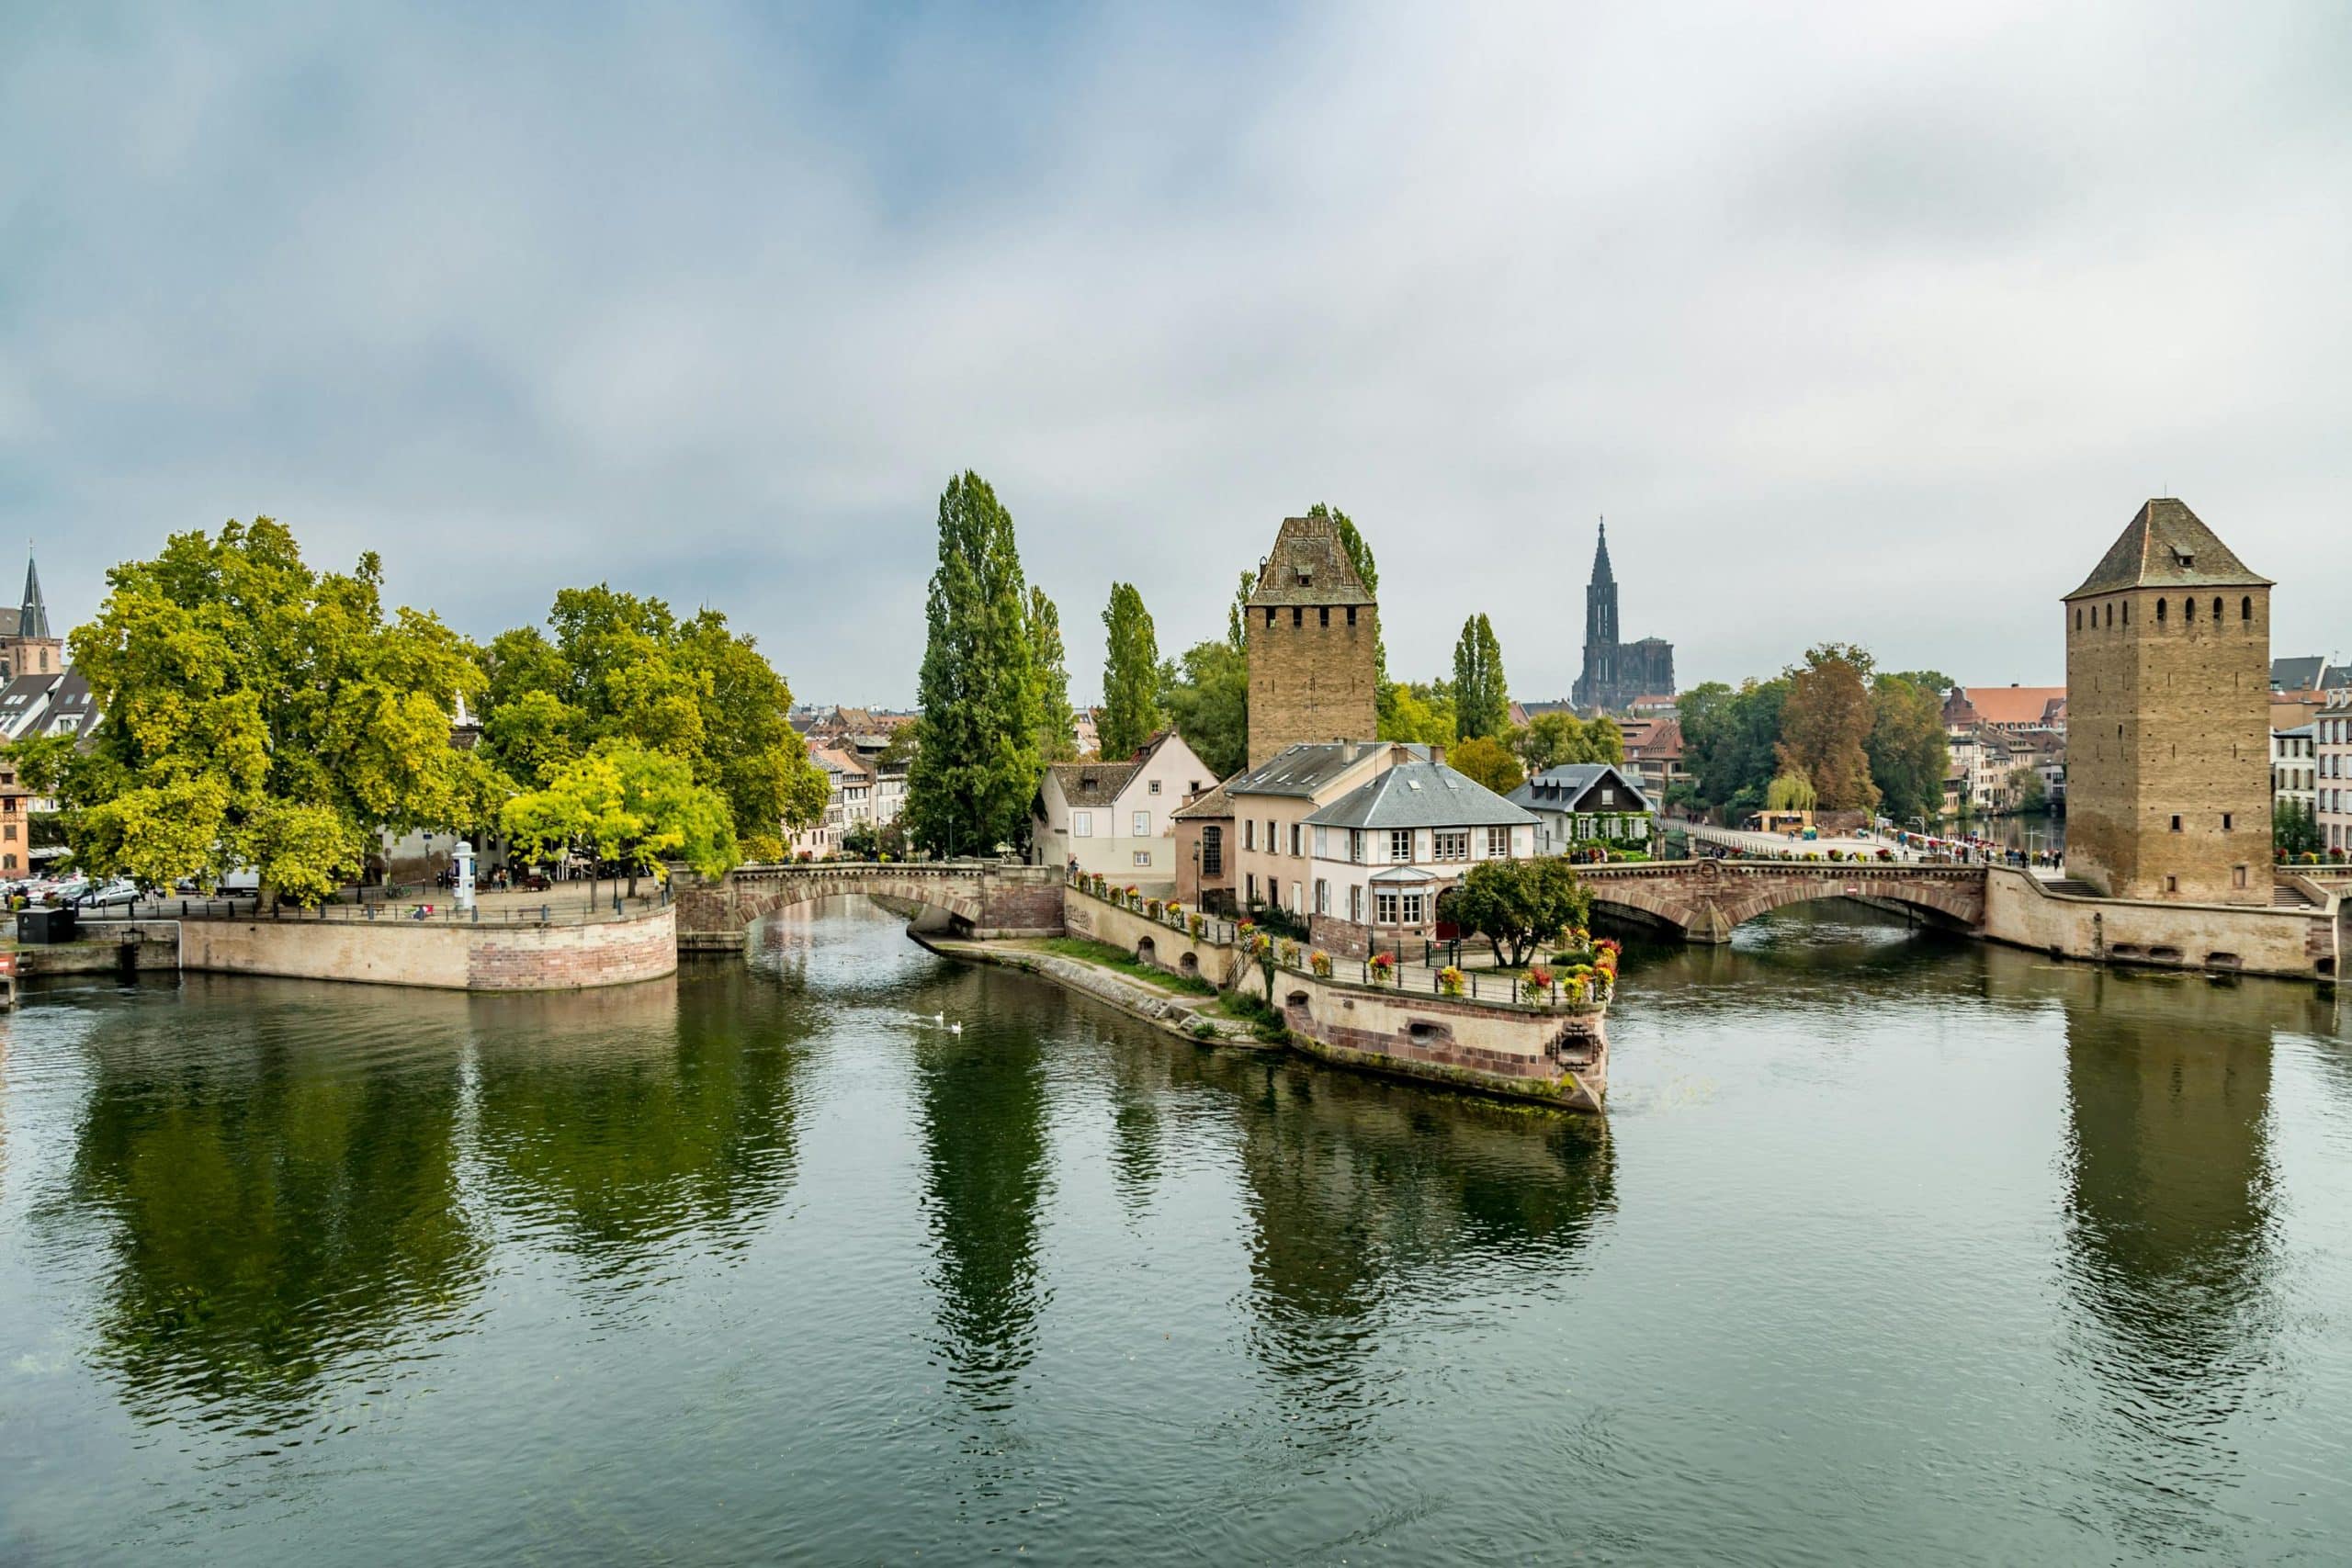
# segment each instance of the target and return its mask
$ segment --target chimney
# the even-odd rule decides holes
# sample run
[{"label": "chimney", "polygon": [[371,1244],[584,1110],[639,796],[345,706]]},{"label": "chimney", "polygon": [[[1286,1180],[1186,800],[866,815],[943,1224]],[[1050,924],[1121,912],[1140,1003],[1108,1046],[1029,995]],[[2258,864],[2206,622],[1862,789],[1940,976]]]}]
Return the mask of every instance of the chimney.
[{"label": "chimney", "polygon": [[1446,747],[1442,744],[1432,744],[1430,749],[1431,763],[1438,765],[1443,765],[1446,758]]}]

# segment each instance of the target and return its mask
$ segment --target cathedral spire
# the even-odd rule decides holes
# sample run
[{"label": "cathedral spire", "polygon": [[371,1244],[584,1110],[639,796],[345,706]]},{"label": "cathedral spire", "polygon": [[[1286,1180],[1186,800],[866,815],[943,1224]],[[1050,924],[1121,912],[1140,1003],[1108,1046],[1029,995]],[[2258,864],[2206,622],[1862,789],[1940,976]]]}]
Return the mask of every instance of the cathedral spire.
[{"label": "cathedral spire", "polygon": [[1599,536],[1591,581],[1595,584],[1613,582],[1613,575],[1607,547],[1605,522],[1605,516],[1600,522]]},{"label": "cathedral spire", "polygon": [[17,631],[19,637],[48,638],[51,635],[36,567],[28,550],[28,570]]}]

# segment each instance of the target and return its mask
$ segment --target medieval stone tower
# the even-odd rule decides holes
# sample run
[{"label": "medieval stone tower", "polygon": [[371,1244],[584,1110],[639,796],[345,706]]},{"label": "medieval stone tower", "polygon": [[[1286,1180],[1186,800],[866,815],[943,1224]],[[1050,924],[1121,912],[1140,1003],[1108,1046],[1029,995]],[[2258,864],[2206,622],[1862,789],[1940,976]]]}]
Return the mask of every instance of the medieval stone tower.
[{"label": "medieval stone tower", "polygon": [[2180,501],[2156,498],[2146,502],[2081,587],[2066,596],[2068,871],[2110,897],[2266,906],[2272,902],[2270,776],[2268,763],[2268,581],[2255,574]]},{"label": "medieval stone tower", "polygon": [[1376,735],[1377,607],[1329,519],[1292,517],[1283,521],[1272,552],[1262,562],[1246,607],[1249,683],[1249,762],[1252,767],[1294,743],[1374,739]]}]

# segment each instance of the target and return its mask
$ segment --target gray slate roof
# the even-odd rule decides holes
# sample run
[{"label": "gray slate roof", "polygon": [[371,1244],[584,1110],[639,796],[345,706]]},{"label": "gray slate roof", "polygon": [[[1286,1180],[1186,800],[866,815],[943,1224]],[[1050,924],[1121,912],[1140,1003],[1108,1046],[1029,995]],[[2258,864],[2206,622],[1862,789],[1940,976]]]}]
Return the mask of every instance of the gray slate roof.
[{"label": "gray slate roof", "polygon": [[1632,796],[1634,805],[1595,808],[1614,811],[1649,811],[1654,808],[1638,784],[1613,765],[1602,763],[1564,764],[1538,773],[1523,783],[1508,796],[1510,803],[1524,807],[1567,811],[1580,810],[1577,803],[1606,777]]},{"label": "gray slate roof", "polygon": [[2326,660],[2322,656],[2275,658],[2272,661],[2269,679],[2273,690],[2298,691],[2320,689],[2322,677],[2326,668]]},{"label": "gray slate roof", "polygon": [[[1360,741],[1347,742],[1296,743],[1230,780],[1224,786],[1229,795],[1270,795],[1309,798],[1353,763],[1396,742]],[[1408,745],[1405,749],[1425,761],[1430,750],[1423,745]]]},{"label": "gray slate roof", "polygon": [[1372,829],[1532,825],[1536,818],[1448,765],[1417,760],[1390,767],[1364,784],[1305,818],[1310,826]]},{"label": "gray slate roof", "polygon": [[2270,585],[2270,581],[2253,572],[2181,501],[2158,497],[2146,502],[2086,580],[2066,600],[2142,587],[2245,587]]}]

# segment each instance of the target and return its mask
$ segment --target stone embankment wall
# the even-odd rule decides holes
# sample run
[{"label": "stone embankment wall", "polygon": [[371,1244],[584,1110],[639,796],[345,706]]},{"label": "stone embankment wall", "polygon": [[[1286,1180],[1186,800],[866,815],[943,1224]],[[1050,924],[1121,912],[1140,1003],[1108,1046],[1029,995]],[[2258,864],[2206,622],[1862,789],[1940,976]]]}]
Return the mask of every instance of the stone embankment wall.
[{"label": "stone embankment wall", "polygon": [[115,944],[137,934],[140,968],[173,967],[165,944],[177,933],[179,967],[189,970],[479,991],[560,990],[628,984],[673,974],[677,965],[674,908],[664,907],[620,919],[542,926],[476,925],[435,922],[198,919],[85,923],[85,942],[74,945],[112,953]]},{"label": "stone embankment wall", "polygon": [[[1602,1011],[1566,1013],[1516,1008],[1275,969],[1272,998],[1309,1054],[1355,1066],[1535,1098],[1581,1110],[1600,1111],[1605,1095],[1607,1052]],[[1265,995],[1260,969],[1245,964],[1239,987],[1252,994]]]},{"label": "stone embankment wall", "polygon": [[1193,937],[1168,925],[1071,887],[1066,887],[1061,919],[1069,933],[1088,937],[1123,950],[1170,972],[1196,975],[1224,989],[1235,984],[1238,964],[1236,947]]},{"label": "stone embankment wall", "polygon": [[2333,907],[2297,909],[2100,899],[2052,892],[2030,874],[2011,868],[1993,868],[1987,874],[1985,935],[1992,940],[2082,960],[2261,974],[2305,979],[2338,977],[2341,972],[2338,909]]}]

